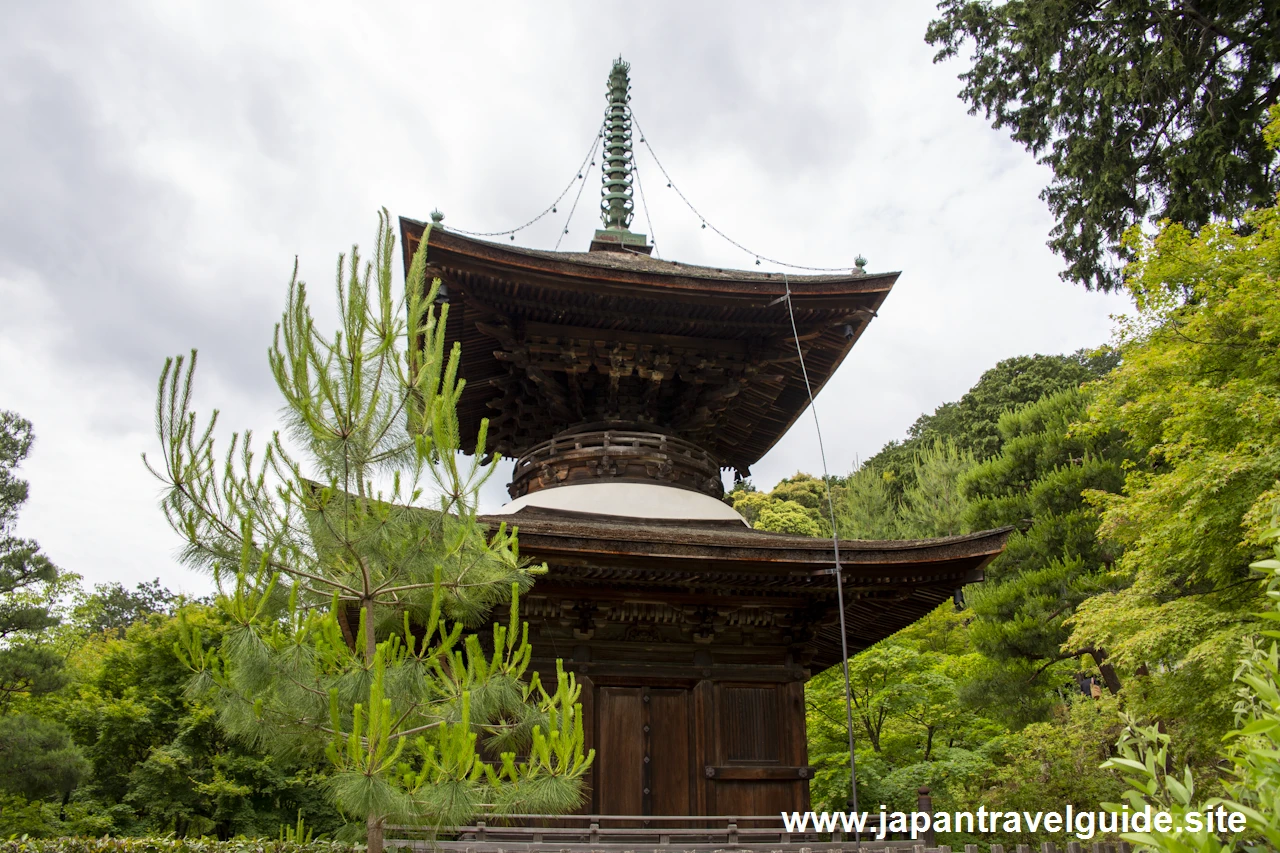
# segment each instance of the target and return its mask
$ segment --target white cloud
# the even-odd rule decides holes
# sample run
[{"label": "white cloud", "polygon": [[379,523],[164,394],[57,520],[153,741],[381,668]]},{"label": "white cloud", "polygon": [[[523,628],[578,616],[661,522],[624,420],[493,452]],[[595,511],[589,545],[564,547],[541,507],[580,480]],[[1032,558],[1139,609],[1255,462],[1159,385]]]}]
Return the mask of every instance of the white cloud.
[{"label": "white cloud", "polygon": [[[928,3],[751,3],[365,5],[327,3],[18,4],[0,44],[0,404],[33,420],[39,440],[25,469],[33,494],[19,525],[61,564],[94,582],[161,577],[172,586],[203,590],[205,581],[173,564],[177,541],[155,506],[157,487],[137,458],[153,448],[151,398],[164,357],[200,347],[199,404],[221,408],[226,426],[269,432],[276,406],[264,356],[295,254],[318,293],[326,292],[337,252],[371,239],[378,207],[421,219],[438,205],[458,227],[500,231],[544,208],[564,184],[601,119],[609,61],[621,52],[632,64],[634,107],[663,163],[700,210],[728,234],[770,256],[817,266],[848,263],[861,251],[873,270],[903,269],[896,291],[818,402],[832,470],[842,472],[903,432],[919,414],[961,394],[996,360],[1024,353],[1069,351],[1107,339],[1110,314],[1126,304],[1058,281],[1059,261],[1043,246],[1052,222],[1037,195],[1048,176],[1023,150],[967,113],[956,97],[958,64],[935,66],[922,34],[933,9]],[[703,230],[640,153],[648,206],[662,255],[688,262],[747,267],[754,261]],[[807,414],[754,472],[760,485],[818,464]],[[595,183],[587,187],[562,248],[582,250],[595,226]],[[520,244],[549,249],[564,224],[568,199],[557,215],[520,234]],[[485,499],[501,500],[501,483]]]}]

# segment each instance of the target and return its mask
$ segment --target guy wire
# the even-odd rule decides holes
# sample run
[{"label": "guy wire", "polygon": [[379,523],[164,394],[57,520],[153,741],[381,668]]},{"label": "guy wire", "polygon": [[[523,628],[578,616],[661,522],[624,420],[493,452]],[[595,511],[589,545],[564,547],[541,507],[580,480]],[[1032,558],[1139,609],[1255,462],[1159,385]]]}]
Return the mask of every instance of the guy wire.
[{"label": "guy wire", "polygon": [[[822,466],[832,532],[832,543],[834,555],[834,572],[836,579],[843,672],[845,691],[846,719],[851,775],[851,795],[848,805],[855,814],[858,810],[856,759],[854,747],[851,688],[848,661],[847,633],[838,534],[831,486],[824,445],[816,405],[803,355],[793,308],[788,275],[783,271],[786,303],[798,357],[815,425]],[[860,845],[860,830],[855,822],[855,843]]]},{"label": "guy wire", "polygon": [[[583,189],[585,188],[587,182],[586,177],[588,173],[585,166],[582,171],[578,172],[582,180],[570,211],[565,223],[565,225],[558,237],[553,251],[558,251],[560,245],[564,237],[569,231],[568,227],[571,222],[581,197]],[[589,160],[594,150],[594,144],[593,142],[592,151],[587,154]],[[594,165],[594,161],[591,161],[591,165]],[[585,164],[588,160],[583,160]]]},{"label": "guy wire", "polygon": [[632,170],[639,193],[646,221],[646,225],[654,253],[661,259],[661,254],[657,246],[655,233],[650,216],[640,175],[640,171],[637,164],[633,159]]},{"label": "guy wire", "polygon": [[[575,181],[581,180],[585,181],[587,164],[595,150],[596,143],[594,139],[576,173],[577,177],[573,178],[551,204],[536,216],[518,227],[504,231],[492,232],[474,232],[452,226],[448,230],[465,235],[475,237],[491,237],[512,235],[534,224],[548,214],[557,212],[557,206],[572,187]],[[602,138],[604,123],[597,130],[596,139]]]},{"label": "guy wire", "polygon": [[662,175],[666,178],[668,187],[673,189],[682,201],[701,223],[703,228],[707,228],[738,249],[756,258],[757,265],[763,260],[775,265],[791,269],[817,272],[848,273],[857,265],[844,267],[814,267],[787,263],[755,252],[727,235],[698,211],[675,183],[657,156],[632,109],[632,120],[640,136],[640,142],[646,147]]}]

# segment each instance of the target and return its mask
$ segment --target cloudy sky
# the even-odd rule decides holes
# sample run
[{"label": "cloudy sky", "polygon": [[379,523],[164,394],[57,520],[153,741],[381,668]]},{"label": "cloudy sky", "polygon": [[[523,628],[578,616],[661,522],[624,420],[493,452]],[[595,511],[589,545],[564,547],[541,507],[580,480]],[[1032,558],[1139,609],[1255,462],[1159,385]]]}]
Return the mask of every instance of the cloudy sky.
[{"label": "cloudy sky", "polygon": [[[956,99],[963,63],[936,65],[922,35],[934,9],[929,2],[409,3],[10,3],[0,41],[0,405],[34,421],[38,442],[22,470],[32,489],[18,532],[36,538],[57,563],[93,582],[162,579],[175,590],[204,591],[206,581],[174,563],[177,540],[156,508],[158,489],[139,456],[156,450],[152,418],[155,383],[165,356],[199,348],[199,408],[220,408],[225,426],[270,432],[279,404],[264,360],[295,255],[306,278],[326,293],[336,256],[353,242],[372,243],[378,208],[421,219],[437,206],[456,227],[489,232],[513,227],[543,209],[570,180],[602,117],[606,75],[619,53],[632,63],[634,113],[675,181],[713,224],[761,254],[812,266],[847,266],[861,252],[872,271],[904,271],[883,310],[818,401],[832,472],[842,472],[903,433],[918,415],[960,395],[995,361],[1020,354],[1065,352],[1102,343],[1125,302],[1060,282],[1061,263],[1044,246],[1052,223],[1038,195],[1048,176],[1029,156]],[[754,260],[713,236],[654,175],[646,185],[650,219],[632,227],[652,232],[662,256],[687,262],[754,268]],[[754,470],[759,486],[820,465],[807,416]],[[584,250],[595,227],[598,184],[593,176],[560,248]],[[518,245],[551,249],[567,222],[564,203],[556,215],[519,234]],[[485,495],[490,508],[502,500],[500,486]],[[641,152],[641,175],[655,171]]]}]

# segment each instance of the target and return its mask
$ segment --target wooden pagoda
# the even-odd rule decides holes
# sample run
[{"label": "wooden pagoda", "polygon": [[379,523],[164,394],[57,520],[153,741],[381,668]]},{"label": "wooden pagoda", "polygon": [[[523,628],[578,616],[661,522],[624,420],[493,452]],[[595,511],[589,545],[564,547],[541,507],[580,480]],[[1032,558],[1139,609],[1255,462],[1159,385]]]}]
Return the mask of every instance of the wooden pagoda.
[{"label": "wooden pagoda", "polygon": [[[841,645],[832,542],[753,530],[723,500],[723,470],[745,476],[806,409],[808,398],[784,297],[789,287],[805,367],[815,393],[826,383],[882,305],[898,273],[795,276],[704,267],[652,258],[645,236],[631,232],[631,157],[626,65],[618,61],[610,78],[604,149],[603,221],[588,252],[538,251],[471,239],[444,228],[438,213],[428,238],[428,276],[440,279],[449,307],[446,336],[461,343],[461,374],[467,383],[458,410],[471,453],[482,418],[490,421],[488,450],[517,458],[508,504],[485,521],[517,524],[522,553],[549,567],[522,603],[539,670],[551,675],[560,659],[581,682],[588,745],[597,751],[586,812],[607,815],[767,815],[808,806],[808,783],[803,686],[811,674],[839,662]],[[859,651],[917,620],[973,581],[1004,546],[1005,530],[937,540],[840,542],[849,651]],[[405,266],[428,230],[424,222],[401,219]]]}]

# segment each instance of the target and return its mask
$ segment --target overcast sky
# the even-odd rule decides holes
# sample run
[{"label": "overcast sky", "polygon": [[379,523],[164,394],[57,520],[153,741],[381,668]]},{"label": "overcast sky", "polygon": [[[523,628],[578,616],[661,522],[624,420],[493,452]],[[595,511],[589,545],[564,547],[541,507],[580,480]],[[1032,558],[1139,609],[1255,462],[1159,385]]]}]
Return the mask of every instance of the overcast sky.
[{"label": "overcast sky", "polygon": [[[871,271],[903,270],[894,292],[818,401],[832,473],[844,472],[904,432],[919,415],[959,396],[998,360],[1020,354],[1065,352],[1104,342],[1125,302],[1059,281],[1060,261],[1044,247],[1052,222],[1038,195],[1049,176],[1030,156],[958,101],[960,61],[935,66],[922,34],[934,10],[929,2],[387,3],[7,3],[0,39],[0,405],[33,420],[38,442],[23,469],[32,493],[18,525],[60,565],[95,582],[161,579],[172,588],[201,593],[207,581],[174,562],[178,542],[157,508],[158,487],[139,459],[157,450],[152,425],[154,386],[165,356],[199,348],[198,405],[221,408],[224,426],[270,433],[279,403],[264,358],[296,255],[305,278],[327,295],[336,256],[355,242],[371,245],[379,207],[422,220],[437,206],[451,225],[481,232],[511,228],[542,210],[568,182],[600,123],[610,62],[620,54],[632,64],[633,108],[657,154],[691,201],[719,228],[756,251],[800,265],[846,266],[863,253]],[[651,225],[641,213],[632,229],[651,232],[663,257],[694,263],[754,268],[754,260],[701,228],[640,152]],[[797,470],[821,470],[808,415],[753,471],[764,488]],[[599,178],[592,177],[560,248],[584,251],[597,224]],[[517,235],[518,245],[551,249],[566,223],[567,199],[556,215]],[[503,498],[500,485],[485,496],[490,509]]]}]

